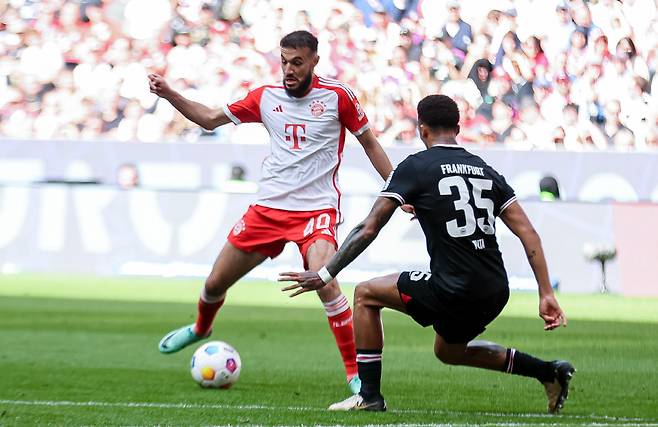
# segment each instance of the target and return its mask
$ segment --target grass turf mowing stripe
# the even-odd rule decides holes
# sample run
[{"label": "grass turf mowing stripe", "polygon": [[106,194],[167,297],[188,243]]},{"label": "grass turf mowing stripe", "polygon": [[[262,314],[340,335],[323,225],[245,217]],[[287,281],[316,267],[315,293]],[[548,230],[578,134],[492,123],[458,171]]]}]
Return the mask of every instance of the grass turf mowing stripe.
[{"label": "grass turf mowing stripe", "polygon": [[[0,296],[33,297],[119,301],[181,302],[195,306],[203,281],[196,279],[145,277],[106,277],[53,274],[48,275],[32,274],[0,275]],[[558,299],[569,320],[578,319],[658,323],[658,298],[623,297],[618,295],[607,295],[559,294]],[[292,299],[279,290],[283,285],[275,281],[253,280],[243,280],[228,291],[227,305],[255,306],[270,306],[294,308],[321,307],[317,298],[312,292]],[[537,318],[537,306],[538,300],[536,292],[521,292],[513,292],[508,305],[503,312],[503,316]],[[351,302],[353,286],[342,283],[344,293]]]},{"label": "grass turf mowing stripe", "polygon": [[[56,407],[60,406],[81,407],[111,407],[134,408],[183,409],[229,409],[252,410],[263,410],[267,411],[278,410],[297,411],[301,412],[312,411],[327,411],[327,408],[315,407],[293,406],[250,405],[207,404],[150,402],[135,402],[67,401],[31,400],[14,400],[0,399],[0,404],[36,406],[49,406]],[[610,421],[599,425],[621,425],[612,423],[622,422],[627,425],[658,426],[658,423],[640,418],[618,417],[594,415],[578,415],[562,414],[557,416],[548,414],[532,413],[503,413],[472,411],[427,410],[417,409],[388,409],[389,413],[410,414],[447,415],[470,415],[505,418],[553,418],[565,419]],[[492,423],[488,425],[520,425],[517,423]],[[563,423],[547,423],[541,425],[563,425]],[[418,424],[391,424],[395,425],[420,425]],[[445,424],[449,425],[474,425],[472,424]]]}]

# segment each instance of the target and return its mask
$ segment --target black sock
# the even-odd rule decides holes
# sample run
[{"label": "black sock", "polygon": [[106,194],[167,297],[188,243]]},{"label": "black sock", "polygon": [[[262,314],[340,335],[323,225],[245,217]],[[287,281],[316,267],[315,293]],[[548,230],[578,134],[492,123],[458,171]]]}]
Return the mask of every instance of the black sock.
[{"label": "black sock", "polygon": [[502,371],[512,374],[536,378],[541,382],[552,382],[555,378],[555,371],[551,362],[541,360],[512,348],[507,349],[506,361]]},{"label": "black sock", "polygon": [[382,349],[357,349],[357,361],[359,377],[361,380],[361,388],[360,395],[366,400],[370,400],[381,396],[380,387],[381,382],[382,362],[381,364],[382,353]]}]

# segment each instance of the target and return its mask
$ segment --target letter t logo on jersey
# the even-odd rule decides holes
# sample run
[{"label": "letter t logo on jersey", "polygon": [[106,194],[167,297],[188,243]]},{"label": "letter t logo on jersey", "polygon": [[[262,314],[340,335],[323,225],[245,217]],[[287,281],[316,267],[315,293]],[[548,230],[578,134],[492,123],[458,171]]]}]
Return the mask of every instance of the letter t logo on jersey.
[{"label": "letter t logo on jersey", "polygon": [[292,124],[286,123],[284,130],[286,134],[285,139],[288,143],[292,140],[293,144],[291,148],[294,150],[300,150],[301,148],[299,145],[300,142],[306,142],[305,131],[305,124]]}]

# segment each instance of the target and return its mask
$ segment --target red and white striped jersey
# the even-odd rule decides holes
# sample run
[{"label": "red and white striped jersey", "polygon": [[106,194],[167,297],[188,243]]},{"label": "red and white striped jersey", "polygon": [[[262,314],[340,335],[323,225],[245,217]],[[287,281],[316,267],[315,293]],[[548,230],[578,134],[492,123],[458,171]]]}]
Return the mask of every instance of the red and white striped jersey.
[{"label": "red and white striped jersey", "polygon": [[270,135],[271,153],[263,162],[258,198],[256,204],[272,208],[295,211],[307,211],[331,208],[340,209],[340,192],[337,175],[341,160],[345,139],[345,128],[357,136],[369,129],[368,119],[351,89],[336,80],[313,76],[311,88],[308,94],[300,98],[288,96],[283,86],[263,86],[249,92],[243,100],[224,106],[224,112],[236,124],[251,122],[262,122]]}]

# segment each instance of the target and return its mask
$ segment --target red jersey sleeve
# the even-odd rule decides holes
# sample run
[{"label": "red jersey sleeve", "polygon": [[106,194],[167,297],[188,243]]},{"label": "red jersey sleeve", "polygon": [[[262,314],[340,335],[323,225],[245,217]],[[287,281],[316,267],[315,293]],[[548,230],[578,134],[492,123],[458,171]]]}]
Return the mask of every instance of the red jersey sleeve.
[{"label": "red jersey sleeve", "polygon": [[224,112],[234,124],[257,122],[261,122],[260,103],[263,91],[265,87],[260,87],[248,92],[244,99],[231,104],[224,106]]},{"label": "red jersey sleeve", "polygon": [[339,99],[338,101],[339,119],[341,123],[345,127],[356,136],[359,136],[369,128],[369,123],[366,115],[354,93],[349,88],[345,87],[344,90],[337,91]]}]

